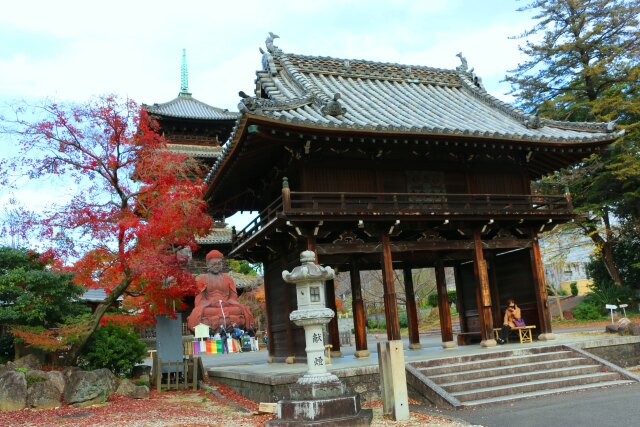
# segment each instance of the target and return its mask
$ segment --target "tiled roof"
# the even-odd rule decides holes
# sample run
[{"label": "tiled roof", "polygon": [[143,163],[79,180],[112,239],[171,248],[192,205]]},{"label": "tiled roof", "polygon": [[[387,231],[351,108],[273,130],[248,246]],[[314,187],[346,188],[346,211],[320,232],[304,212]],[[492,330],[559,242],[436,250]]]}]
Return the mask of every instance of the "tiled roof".
[{"label": "tiled roof", "polygon": [[545,120],[519,111],[488,94],[477,76],[467,68],[466,61],[459,53],[462,65],[453,70],[417,66],[288,54],[273,45],[274,36],[267,39],[267,51],[263,53],[263,70],[257,72],[257,81],[266,98],[244,96],[239,106],[240,111],[292,123],[329,127],[420,133],[432,135],[463,135],[490,138],[544,142],[584,142],[615,139],[617,134],[612,134],[613,125],[605,123],[574,123]]},{"label": "tiled roof", "polygon": [[239,116],[237,112],[232,112],[208,105],[194,98],[189,93],[180,93],[178,97],[168,102],[160,104],[156,103],[152,105],[143,105],[150,114],[155,114],[168,117],[195,119],[220,120],[236,120]]},{"label": "tiled roof", "polygon": [[234,283],[238,289],[249,289],[257,287],[264,283],[264,278],[261,276],[252,276],[235,272],[233,271],[228,272],[229,276],[233,279]]},{"label": "tiled roof", "polygon": [[186,144],[167,144],[167,147],[170,151],[198,158],[216,158],[220,156],[222,151],[221,146],[190,145]]},{"label": "tiled roof", "polygon": [[[92,302],[103,302],[107,299],[107,294],[103,288],[99,288],[95,289],[87,289],[85,293],[80,297],[80,299]],[[123,297],[122,296],[118,298],[118,301],[122,301]]]},{"label": "tiled roof", "polygon": [[318,129],[391,133],[396,135],[462,137],[542,144],[548,143],[559,144],[609,143],[621,136],[624,131],[616,132],[614,123],[583,123],[555,121],[524,113],[492,96],[485,91],[480,78],[469,69],[462,54],[458,54],[462,64],[455,69],[444,69],[360,60],[307,56],[285,53],[272,43],[276,37],[270,33],[262,59],[262,70],[257,71],[257,88],[254,97],[240,92],[242,98],[238,108],[243,115],[235,124],[230,137],[224,145],[222,154],[207,176],[205,181],[210,182],[232,152],[240,137],[241,130],[255,117],[300,127]]},{"label": "tiled roof", "polygon": [[231,244],[231,236],[232,232],[231,228],[227,227],[222,228],[218,227],[213,227],[207,236],[200,237],[196,237],[196,242],[201,245],[204,244]]}]

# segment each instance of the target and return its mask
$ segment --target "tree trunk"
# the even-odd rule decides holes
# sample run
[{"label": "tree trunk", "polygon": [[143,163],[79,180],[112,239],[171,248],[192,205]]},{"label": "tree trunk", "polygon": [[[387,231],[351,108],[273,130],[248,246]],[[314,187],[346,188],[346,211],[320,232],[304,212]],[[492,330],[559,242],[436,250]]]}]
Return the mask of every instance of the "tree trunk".
[{"label": "tree trunk", "polygon": [[619,272],[614,262],[613,255],[613,246],[611,241],[612,233],[610,226],[608,212],[603,218],[605,225],[605,234],[607,235],[607,239],[605,239],[600,235],[595,227],[579,222],[578,223],[588,237],[590,237],[595,244],[602,252],[602,260],[608,273],[617,287],[622,287],[622,280]]},{"label": "tree trunk", "polygon": [[555,288],[552,284],[547,283],[546,287],[551,290],[556,300],[557,307],[559,312],[560,320],[564,320],[563,312],[562,307],[559,296],[556,289]]},{"label": "tree trunk", "polygon": [[122,282],[111,291],[105,301],[99,304],[92,316],[85,334],[80,337],[79,341],[73,344],[72,345],[64,360],[64,366],[72,366],[76,364],[78,358],[84,349],[89,339],[98,327],[100,325],[100,321],[108,309],[108,308],[112,306],[128,287],[130,283],[130,279],[126,279]]}]

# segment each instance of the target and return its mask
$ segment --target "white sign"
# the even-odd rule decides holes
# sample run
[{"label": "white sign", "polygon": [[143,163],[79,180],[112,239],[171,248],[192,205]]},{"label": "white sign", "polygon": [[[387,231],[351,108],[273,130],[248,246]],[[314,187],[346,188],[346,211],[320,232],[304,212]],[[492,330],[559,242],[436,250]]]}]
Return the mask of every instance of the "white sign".
[{"label": "white sign", "polygon": [[614,310],[618,308],[618,306],[617,305],[607,304],[605,305],[606,309]]},{"label": "white sign", "polygon": [[624,308],[628,307],[628,304],[620,304],[619,306],[620,308]]}]

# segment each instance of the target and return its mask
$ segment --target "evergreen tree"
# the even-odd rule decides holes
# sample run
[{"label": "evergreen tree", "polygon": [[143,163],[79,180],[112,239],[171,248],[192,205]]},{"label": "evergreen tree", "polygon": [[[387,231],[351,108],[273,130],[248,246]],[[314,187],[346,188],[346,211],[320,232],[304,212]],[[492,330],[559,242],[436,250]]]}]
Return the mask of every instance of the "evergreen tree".
[{"label": "evergreen tree", "polygon": [[609,151],[586,159],[582,164],[557,173],[545,180],[568,187],[573,194],[576,210],[585,214],[575,223],[596,243],[609,276],[617,286],[622,286],[623,281],[612,254],[616,236],[611,217],[639,224],[640,216],[640,87],[640,34],[639,25],[640,3],[635,0],[535,0],[520,9],[537,11],[533,19],[537,21],[533,28],[517,37],[527,40],[519,49],[529,58],[511,71],[506,80],[512,84],[512,93],[517,97],[522,108],[530,111],[536,109],[543,117],[573,121],[614,121],[627,132]]}]

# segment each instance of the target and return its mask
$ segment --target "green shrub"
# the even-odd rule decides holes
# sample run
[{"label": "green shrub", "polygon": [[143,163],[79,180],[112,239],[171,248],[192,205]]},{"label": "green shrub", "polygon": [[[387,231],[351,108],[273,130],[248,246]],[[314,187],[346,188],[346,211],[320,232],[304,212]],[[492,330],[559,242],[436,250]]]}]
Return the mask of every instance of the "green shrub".
[{"label": "green shrub", "polygon": [[35,383],[42,382],[46,381],[47,379],[42,377],[28,376],[26,376],[27,387],[29,387]]},{"label": "green shrub", "polygon": [[571,282],[570,285],[571,295],[576,296],[578,295],[578,289],[577,282],[573,281],[575,282]]},{"label": "green shrub", "polygon": [[6,363],[6,362],[14,359],[14,353],[15,349],[14,342],[14,336],[8,333],[4,333],[6,334],[0,335],[0,363]]},{"label": "green shrub", "polygon": [[147,351],[146,344],[142,342],[134,331],[120,326],[113,325],[109,325],[104,327],[99,327],[90,338],[83,354],[80,359],[80,364],[83,368],[91,370],[95,369],[104,368],[110,369],[115,375],[124,376],[130,376],[132,370],[135,365],[143,361]]},{"label": "green shrub", "polygon": [[561,296],[567,296],[568,294],[567,290],[561,289],[557,291],[558,295]]},{"label": "green shrub", "polygon": [[408,317],[406,312],[399,314],[399,324],[401,328],[407,328],[408,326]]},{"label": "green shrub", "polygon": [[587,300],[580,302],[575,308],[573,312],[574,317],[579,320],[599,320],[602,316],[600,308],[595,305]]},{"label": "green shrub", "polygon": [[[429,294],[427,300],[429,306],[432,307],[437,307],[438,305],[438,296],[436,292],[432,292],[434,293]],[[449,302],[450,305],[456,303],[457,299],[457,295],[455,290],[450,290],[448,291],[447,292],[447,298]]]}]

